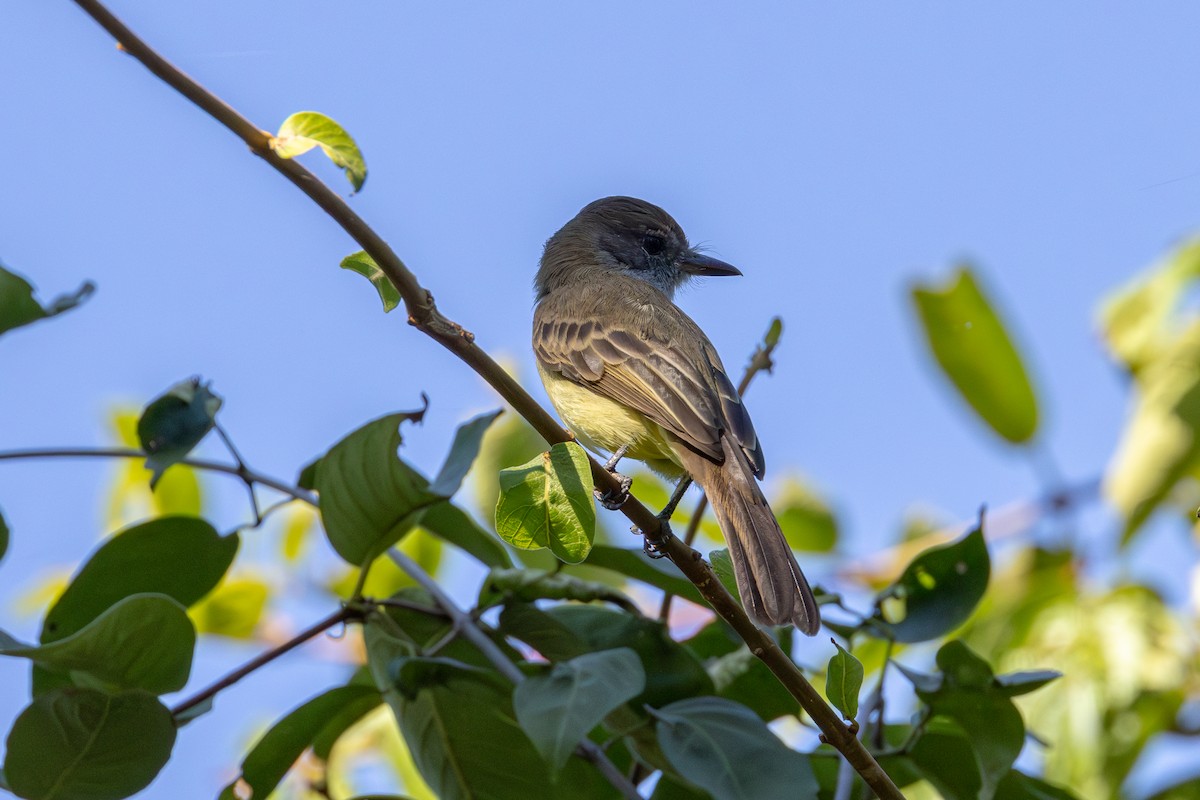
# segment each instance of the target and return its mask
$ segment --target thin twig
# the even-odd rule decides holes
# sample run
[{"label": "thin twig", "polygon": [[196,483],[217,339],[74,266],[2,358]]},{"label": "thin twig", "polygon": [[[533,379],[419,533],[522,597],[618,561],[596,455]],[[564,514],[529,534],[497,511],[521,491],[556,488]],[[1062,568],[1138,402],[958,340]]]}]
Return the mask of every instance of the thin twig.
[{"label": "thin twig", "polygon": [[[311,505],[316,505],[316,496],[312,493],[262,474],[232,465],[206,460],[189,458],[176,462],[198,469],[227,474],[262,485]],[[0,451],[0,460],[11,460],[49,458],[126,458],[143,459],[147,457],[146,453],[140,450],[124,448],[38,448],[36,449]]]},{"label": "thin twig", "polygon": [[261,523],[263,518],[261,514],[255,493],[255,482],[248,476],[251,472],[235,446],[231,438],[220,423],[214,420],[214,427],[220,437],[223,441],[236,463],[238,468],[237,474],[242,480],[248,491],[252,512],[255,518],[255,527]]},{"label": "thin twig", "polygon": [[[452,628],[470,642],[495,666],[498,671],[514,684],[520,684],[526,677],[500,648],[477,624],[471,615],[459,608],[434,579],[415,561],[398,548],[394,547],[388,550],[389,557],[420,586],[428,592],[435,602],[451,619]],[[636,788],[611,762],[600,747],[586,737],[576,748],[577,754],[591,762],[605,778],[629,800],[642,800]]]},{"label": "thin twig", "polygon": [[361,609],[353,606],[344,606],[337,611],[297,634],[285,642],[261,654],[194,695],[176,705],[170,712],[177,718],[187,711],[199,705],[258,669],[273,661],[303,643],[338,624],[362,615]]},{"label": "thin twig", "polygon": [[[574,438],[500,365],[475,343],[474,335],[439,312],[430,293],[417,280],[384,240],[338,196],[295,160],[281,158],[270,147],[271,137],[161,56],[96,0],[73,1],[117,40],[119,47],[242,139],[258,155],[312,199],[370,255],[402,296],[410,323],[450,350],[485,380],[550,444],[570,441]],[[881,798],[903,798],[896,786],[840,720],[777,644],[757,627],[720,584],[713,572],[695,551],[676,538],[664,548],[676,564],[782,682],[819,725],[830,743],[845,755]],[[632,496],[620,509],[631,523],[652,539],[662,527],[654,512]],[[616,493],[621,490],[619,481],[594,459],[588,458],[596,487]]]}]

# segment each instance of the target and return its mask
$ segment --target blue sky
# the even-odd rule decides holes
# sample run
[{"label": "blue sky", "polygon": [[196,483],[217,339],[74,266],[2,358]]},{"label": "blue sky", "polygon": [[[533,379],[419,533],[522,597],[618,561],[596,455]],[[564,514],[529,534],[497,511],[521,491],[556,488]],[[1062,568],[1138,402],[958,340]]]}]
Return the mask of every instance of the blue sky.
[{"label": "blue sky", "polygon": [[[905,292],[912,279],[943,279],[957,259],[975,260],[1029,358],[1043,402],[1045,441],[1069,479],[1096,475],[1110,455],[1127,408],[1122,378],[1101,353],[1093,322],[1096,302],[1200,225],[1200,104],[1196,100],[1198,5],[1182,2],[1154,4],[1034,3],[761,3],[749,8],[707,3],[354,4],[209,2],[192,4],[115,1],[111,9],[171,59],[264,128],[273,130],[291,111],[318,110],[342,122],[363,148],[371,176],[351,205],[383,234],[451,317],[475,332],[481,345],[533,375],[528,345],[532,278],[543,241],[589,200],[614,193],[640,196],[666,207],[691,236],[746,275],[697,285],[679,298],[736,370],[774,314],[787,325],[775,375],[755,386],[749,403],[774,476],[800,470],[827,493],[841,513],[853,549],[873,548],[897,530],[902,513],[920,504],[956,519],[1037,491],[1028,463],[991,440],[952,394],[924,353]],[[498,401],[470,371],[380,307],[366,283],[336,266],[357,245],[225,131],[114,48],[111,39],[69,2],[9,3],[0,30],[0,92],[7,155],[0,162],[0,258],[51,296],[91,278],[100,288],[87,307],[0,340],[0,448],[106,444],[105,410],[116,401],[142,402],[182,377],[202,373],[227,400],[221,416],[244,454],[262,471],[287,477],[351,428],[382,413],[432,398],[426,424],[409,437],[407,456],[429,468],[442,458],[454,424]],[[0,626],[31,637],[38,622],[12,614],[10,604],[44,570],[84,554],[97,539],[104,465],[47,463],[0,466],[0,505],[13,529],[13,549],[0,567]],[[173,764],[146,797],[170,797],[169,783],[210,786],[247,723],[227,716],[212,756]],[[287,692],[248,688],[241,709],[257,721],[324,687],[298,658],[280,674],[312,682]],[[0,728],[24,705],[26,665],[0,661]],[[239,486],[212,482],[225,527],[244,514]],[[305,161],[342,192],[349,184],[315,153]]]}]

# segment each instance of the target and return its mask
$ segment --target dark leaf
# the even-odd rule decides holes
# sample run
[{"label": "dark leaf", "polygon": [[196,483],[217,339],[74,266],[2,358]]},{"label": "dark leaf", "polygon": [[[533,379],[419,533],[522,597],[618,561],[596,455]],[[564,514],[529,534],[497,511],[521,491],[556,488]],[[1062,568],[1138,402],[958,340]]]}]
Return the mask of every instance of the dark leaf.
[{"label": "dark leaf", "polygon": [[458,427],[451,449],[438,474],[428,488],[432,493],[449,498],[457,492],[479,452],[484,435],[490,426],[503,411],[497,410],[479,415]]},{"label": "dark leaf", "polygon": [[990,561],[982,529],[982,514],[980,523],[959,541],[926,550],[915,558],[896,582],[881,593],[881,598],[898,598],[904,602],[904,617],[897,623],[878,618],[881,624],[888,626],[897,641],[908,643],[938,638],[955,629],[967,620],[986,591],[990,574]]},{"label": "dark leaf", "polygon": [[[1038,778],[1025,774],[1013,769],[1000,782],[994,800],[1078,800],[1077,796],[1065,789],[1046,782]],[[1194,777],[1191,782],[1192,787],[1190,795],[1156,795],[1149,800],[1193,800],[1200,797],[1200,783]]]},{"label": "dark leaf", "polygon": [[571,600],[579,602],[603,601],[613,603],[633,613],[637,613],[637,607],[630,598],[608,585],[591,581],[586,581],[564,573],[541,570],[513,569],[493,569],[481,587],[479,607],[488,607],[506,599],[529,603],[540,599]]},{"label": "dark leaf", "polygon": [[151,488],[156,485],[166,469],[184,459],[215,425],[215,416],[223,403],[223,399],[211,392],[209,383],[201,383],[200,378],[194,377],[177,383],[146,406],[137,422],[137,434],[141,447],[149,455],[144,466],[152,471]]},{"label": "dark leaf", "polygon": [[310,700],[287,714],[268,730],[250,751],[242,762],[240,778],[227,785],[220,795],[220,800],[234,800],[241,797],[239,783],[248,788],[254,798],[268,797],[302,753],[336,720],[340,724],[345,721],[341,714],[349,707],[358,712],[354,719],[344,725],[341,730],[381,702],[380,692],[374,687],[353,684],[332,689]]},{"label": "dark leaf", "polygon": [[95,290],[95,285],[89,281],[81,285],[75,292],[57,297],[44,309],[33,296],[33,287],[22,277],[0,266],[0,335],[15,328],[53,316],[73,308],[87,300]]},{"label": "dark leaf", "polygon": [[8,548],[10,539],[10,530],[4,518],[2,513],[0,513],[0,560],[3,560]]},{"label": "dark leaf", "polygon": [[560,770],[582,739],[612,711],[642,692],[645,686],[645,673],[637,655],[627,647],[581,655],[555,664],[546,674],[529,677],[516,687],[513,700],[517,720],[536,748],[555,771]]},{"label": "dark leaf", "polygon": [[1062,676],[1062,673],[1054,670],[1037,670],[1004,674],[995,677],[995,682],[1006,697],[1014,697],[1031,692]]},{"label": "dark leaf", "polygon": [[[733,651],[712,659],[705,666],[713,681],[717,695],[750,708],[762,719],[769,721],[785,715],[796,715],[799,710],[799,703],[775,677],[764,663],[743,645]],[[724,626],[720,621],[711,624]]]},{"label": "dark leaf", "polygon": [[177,731],[170,713],[154,696],[137,690],[111,695],[92,690],[71,688],[42,695],[20,714],[9,733],[3,772],[15,795],[33,800],[116,800],[135,794],[150,783],[169,759]]},{"label": "dark leaf", "polygon": [[610,797],[612,792],[592,767],[574,758],[555,785],[548,767],[514,718],[510,686],[489,670],[471,668],[448,659],[402,658],[392,660],[386,670],[391,679],[380,687],[394,712],[420,775],[441,800],[514,800],[521,798],[573,798]]},{"label": "dark leaf", "polygon": [[594,545],[584,565],[614,571],[700,605],[705,605],[705,601],[692,583],[684,577],[674,565],[665,563],[666,559],[648,559],[640,549],[636,550],[604,545]]},{"label": "dark leaf", "polygon": [[122,599],[72,635],[38,646],[4,647],[0,654],[26,658],[57,671],[67,673],[77,685],[105,690],[118,689],[141,689],[156,695],[176,691],[185,685],[190,672],[196,636],[194,628],[183,606],[167,596],[154,594],[139,594]]},{"label": "dark leaf", "polygon": [[400,424],[405,420],[420,420],[423,411],[393,414],[367,424],[337,443],[318,463],[314,485],[320,497],[320,509],[329,541],[342,558],[357,567],[367,564],[410,531],[426,509],[447,499],[430,491],[426,479],[398,457],[397,451],[401,443]]},{"label": "dark leaf", "polygon": [[421,517],[420,526],[438,538],[458,547],[476,558],[486,566],[497,568],[510,568],[514,565],[508,552],[495,536],[482,528],[464,511],[447,501],[431,506]]},{"label": "dark leaf", "polygon": [[676,702],[650,713],[658,720],[656,730],[663,751],[679,775],[710,793],[715,800],[760,800],[764,798],[815,797],[818,789],[814,775],[806,757],[786,747],[752,711],[729,701],[712,697],[698,697]]},{"label": "dark leaf", "polygon": [[239,541],[237,534],[222,537],[208,522],[194,517],[172,516],[161,518],[127,528],[113,536],[96,551],[73,578],[67,588],[47,614],[40,637],[41,643],[49,643],[73,634],[121,599],[134,594],[153,593],[168,595],[184,606],[191,606],[211,591],[222,580],[238,549]]},{"label": "dark leaf", "polygon": [[564,604],[543,610],[521,605],[520,610],[506,608],[500,619],[503,631],[530,645],[548,659],[555,662],[575,657],[583,653],[628,647],[638,654],[646,675],[646,691],[632,702],[639,709],[642,704],[661,705],[685,697],[714,692],[713,683],[701,664],[689,650],[673,640],[662,623],[595,605]]}]

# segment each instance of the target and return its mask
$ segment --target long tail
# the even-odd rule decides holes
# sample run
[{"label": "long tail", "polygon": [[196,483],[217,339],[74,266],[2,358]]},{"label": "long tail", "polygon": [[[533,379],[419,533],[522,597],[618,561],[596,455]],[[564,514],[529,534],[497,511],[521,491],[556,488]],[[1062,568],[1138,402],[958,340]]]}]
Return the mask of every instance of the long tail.
[{"label": "long tail", "polygon": [[816,635],[820,625],[820,614],[809,585],[794,557],[748,463],[738,447],[722,436],[725,460],[723,465],[714,464],[706,458],[682,447],[677,449],[688,472],[705,490],[727,542],[742,603],[752,618],[765,625],[781,625],[790,623],[807,635]]}]

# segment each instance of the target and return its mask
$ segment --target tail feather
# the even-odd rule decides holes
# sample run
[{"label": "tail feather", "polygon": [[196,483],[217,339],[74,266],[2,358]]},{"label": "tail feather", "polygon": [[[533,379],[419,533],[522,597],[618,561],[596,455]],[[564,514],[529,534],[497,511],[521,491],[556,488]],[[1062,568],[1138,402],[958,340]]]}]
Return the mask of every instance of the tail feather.
[{"label": "tail feather", "polygon": [[745,457],[738,448],[723,437],[725,463],[718,465],[691,451],[680,452],[686,470],[705,490],[727,542],[742,603],[754,620],[767,625],[782,625],[790,623],[807,635],[815,635],[820,626],[820,614],[810,588],[771,510]]}]

